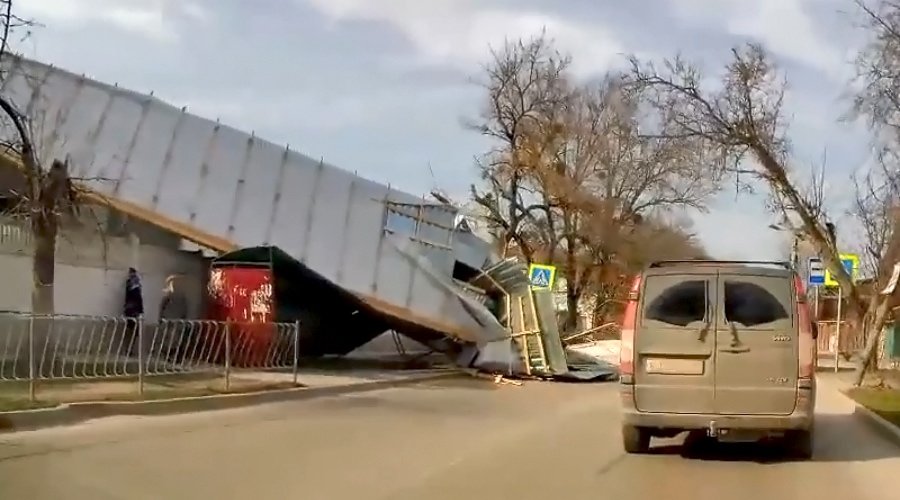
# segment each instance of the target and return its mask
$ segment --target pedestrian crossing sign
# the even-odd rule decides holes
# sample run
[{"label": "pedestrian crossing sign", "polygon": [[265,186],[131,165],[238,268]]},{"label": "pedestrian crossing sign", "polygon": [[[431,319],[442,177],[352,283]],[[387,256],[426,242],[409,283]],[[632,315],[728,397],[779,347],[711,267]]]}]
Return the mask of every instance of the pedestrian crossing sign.
[{"label": "pedestrian crossing sign", "polygon": [[[859,270],[859,257],[855,254],[840,254],[839,257],[843,266],[854,282],[858,278]],[[839,285],[838,281],[834,278],[831,272],[826,269],[825,278],[825,287],[838,287]]]},{"label": "pedestrian crossing sign", "polygon": [[529,279],[531,288],[537,290],[548,289],[552,289],[555,280],[556,268],[555,266],[536,264],[531,264],[529,268]]}]

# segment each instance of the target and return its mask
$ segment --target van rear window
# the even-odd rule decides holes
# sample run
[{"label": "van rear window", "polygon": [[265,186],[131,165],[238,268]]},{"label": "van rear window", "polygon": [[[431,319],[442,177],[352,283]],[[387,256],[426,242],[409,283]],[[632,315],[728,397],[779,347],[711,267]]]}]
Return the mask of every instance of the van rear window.
[{"label": "van rear window", "polygon": [[785,303],[790,301],[790,292],[789,285],[785,284],[784,280],[768,278],[751,278],[744,280],[735,277],[726,279],[724,283],[724,306],[725,318],[727,322],[732,322],[745,327],[758,327],[790,319],[789,309]]},{"label": "van rear window", "polygon": [[707,309],[707,280],[689,280],[655,277],[650,277],[647,282],[645,289],[646,299],[643,316],[645,320],[652,320],[675,326],[686,326],[691,323],[705,320]]}]

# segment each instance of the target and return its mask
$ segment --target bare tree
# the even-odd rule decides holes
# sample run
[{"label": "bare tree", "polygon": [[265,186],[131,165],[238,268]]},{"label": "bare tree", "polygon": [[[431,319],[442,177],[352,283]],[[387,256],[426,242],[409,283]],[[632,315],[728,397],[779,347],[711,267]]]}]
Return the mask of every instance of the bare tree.
[{"label": "bare tree", "polygon": [[576,328],[578,304],[590,285],[611,274],[605,270],[616,260],[629,260],[620,255],[642,217],[674,207],[702,208],[707,197],[718,188],[717,179],[698,166],[693,148],[685,148],[682,139],[667,137],[644,137],[638,134],[646,101],[643,91],[622,86],[622,75],[611,74],[595,85],[575,86],[567,74],[569,58],[554,50],[552,42],[543,35],[530,40],[507,43],[501,51],[495,51],[486,71],[487,107],[477,130],[496,141],[497,147],[488,153],[480,164],[486,190],[473,187],[473,199],[487,214],[487,221],[501,242],[504,253],[513,247],[528,260],[558,264],[565,279],[569,313],[564,328]]},{"label": "bare tree", "polygon": [[577,317],[577,306],[590,284],[613,269],[629,268],[639,250],[631,242],[638,238],[646,244],[648,235],[640,231],[650,226],[641,222],[647,217],[676,208],[704,209],[706,201],[718,188],[717,178],[708,174],[700,165],[691,148],[685,148],[681,139],[669,137],[645,137],[640,134],[646,97],[640,90],[623,86],[622,75],[611,74],[599,83],[578,90],[571,101],[554,168],[545,173],[553,179],[542,184],[551,191],[554,213],[559,220],[560,242],[565,255],[561,262],[566,281],[568,310],[567,327],[574,328]]},{"label": "bare tree", "polygon": [[[884,285],[894,264],[900,257],[900,196],[900,162],[900,96],[900,4],[894,0],[882,0],[878,2],[854,1],[863,15],[868,41],[856,58],[857,82],[854,109],[856,116],[865,118],[875,135],[875,153],[881,167],[856,180],[857,201],[854,213],[862,224],[866,239],[866,257],[876,274],[876,288]],[[882,324],[876,321],[872,326],[864,354],[864,361],[857,375],[856,383],[860,385],[875,356]],[[869,308],[877,311],[876,317],[887,316],[891,297],[881,297],[874,292]]]},{"label": "bare tree", "polygon": [[[676,127],[662,134],[672,134],[696,141],[696,147],[703,151],[710,169],[725,172],[741,179],[760,182],[768,188],[771,205],[779,216],[797,221],[798,228],[819,255],[848,296],[850,313],[865,321],[867,331],[879,331],[885,321],[887,311],[883,304],[867,304],[856,285],[841,264],[836,244],[828,228],[819,189],[805,190],[792,171],[789,143],[782,114],[785,81],[763,48],[754,43],[733,50],[733,58],[727,66],[719,89],[708,89],[701,86],[701,74],[696,67],[679,58],[666,63],[661,71],[652,65],[633,60],[633,81],[635,85],[655,89],[657,109],[661,115],[671,117]],[[864,361],[861,365],[863,371],[869,362]]]},{"label": "bare tree", "polygon": [[882,158],[879,168],[854,178],[856,197],[852,213],[860,223],[863,233],[863,258],[869,273],[874,276],[882,276],[891,270],[893,262],[900,258],[891,247],[893,242],[894,226],[898,218],[897,211],[900,207],[900,173],[893,169],[889,163],[895,161]]},{"label": "bare tree", "polygon": [[587,283],[587,293],[591,294],[594,300],[594,322],[604,323],[618,320],[621,316],[631,284],[631,278],[652,262],[661,260],[698,259],[710,258],[702,245],[687,229],[684,224],[669,220],[656,216],[650,216],[641,220],[620,243],[618,253],[600,265],[594,264],[594,268],[598,269],[591,282]]},{"label": "bare tree", "polygon": [[[13,214],[26,219],[34,240],[32,310],[36,314],[48,314],[54,312],[55,252],[61,217],[67,214],[73,214],[77,203],[78,192],[69,176],[68,163],[54,159],[48,167],[42,165],[36,150],[32,120],[16,107],[14,103],[4,95],[0,95],[0,109],[4,114],[3,133],[0,143],[6,158],[12,159],[18,165],[24,178],[24,190],[15,194],[18,202]],[[0,16],[3,23],[0,45],[0,61],[5,62],[11,56],[8,51],[9,38],[15,31],[32,24],[14,15],[12,0],[4,0],[2,6],[5,10]]]},{"label": "bare tree", "polygon": [[[538,178],[530,174],[542,168],[536,164],[547,160],[546,149],[554,142],[552,138],[556,115],[564,108],[569,95],[565,72],[570,59],[553,50],[551,41],[544,34],[526,41],[507,42],[502,49],[492,51],[492,59],[485,69],[487,77],[483,84],[488,97],[480,122],[471,127],[495,141],[498,145],[481,160],[480,169],[487,188],[472,187],[473,200],[485,211],[488,224],[493,228],[501,242],[504,255],[510,250],[511,243],[529,261],[533,260],[536,245],[525,235],[544,234],[548,224],[553,224],[550,213],[552,206],[534,183]],[[544,245],[551,248],[556,246],[546,241]]]}]

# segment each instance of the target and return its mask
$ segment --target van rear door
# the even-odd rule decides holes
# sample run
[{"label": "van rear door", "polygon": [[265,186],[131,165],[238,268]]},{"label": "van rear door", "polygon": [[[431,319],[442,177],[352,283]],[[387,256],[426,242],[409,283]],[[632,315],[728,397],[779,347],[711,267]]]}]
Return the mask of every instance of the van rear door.
[{"label": "van rear door", "polygon": [[662,270],[655,273],[649,272],[644,278],[640,295],[638,322],[635,326],[634,351],[634,389],[635,405],[638,411],[652,413],[708,413],[714,410],[714,354],[715,336],[713,324],[717,277],[715,270],[686,273]]},{"label": "van rear door", "polygon": [[783,270],[749,268],[745,270],[720,271],[718,282],[718,316],[716,320],[715,405],[716,414],[755,414],[786,415],[792,413],[796,404],[799,348],[797,322],[794,305],[793,277]]}]

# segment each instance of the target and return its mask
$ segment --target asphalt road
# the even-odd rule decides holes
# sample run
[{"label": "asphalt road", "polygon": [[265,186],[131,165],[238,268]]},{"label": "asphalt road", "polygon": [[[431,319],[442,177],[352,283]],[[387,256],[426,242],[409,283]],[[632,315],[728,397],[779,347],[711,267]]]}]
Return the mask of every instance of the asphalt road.
[{"label": "asphalt road", "polygon": [[851,415],[852,405],[828,388],[820,392],[816,450],[813,462],[780,461],[774,450],[763,446],[689,444],[686,448],[677,440],[662,443],[651,456],[625,456],[620,449],[616,384],[575,385],[530,382],[521,387],[497,386],[482,380],[464,379],[425,383],[417,386],[214,413],[172,417],[104,419],[75,427],[0,436],[0,499],[287,499],[543,499],[713,499],[718,500],[801,499],[881,500],[900,497],[896,479],[900,469],[900,448],[882,439]]}]

